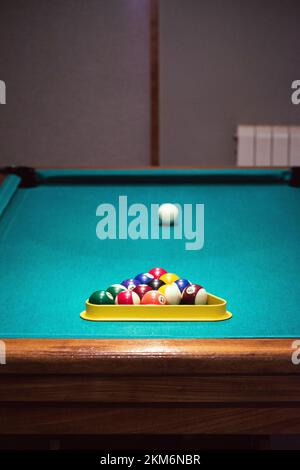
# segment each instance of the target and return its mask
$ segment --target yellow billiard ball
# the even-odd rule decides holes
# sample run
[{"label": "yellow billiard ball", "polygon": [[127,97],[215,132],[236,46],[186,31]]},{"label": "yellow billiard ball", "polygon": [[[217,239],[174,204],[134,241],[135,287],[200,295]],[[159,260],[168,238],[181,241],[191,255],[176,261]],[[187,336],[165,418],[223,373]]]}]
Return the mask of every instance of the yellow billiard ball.
[{"label": "yellow billiard ball", "polygon": [[173,273],[164,273],[159,279],[166,283],[167,284],[171,284],[180,278],[180,277]]}]

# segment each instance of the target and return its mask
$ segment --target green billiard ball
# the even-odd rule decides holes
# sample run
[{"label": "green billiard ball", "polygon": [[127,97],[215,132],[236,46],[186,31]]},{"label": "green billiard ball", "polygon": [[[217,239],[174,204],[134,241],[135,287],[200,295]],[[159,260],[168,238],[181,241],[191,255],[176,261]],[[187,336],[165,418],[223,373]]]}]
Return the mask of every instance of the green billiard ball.
[{"label": "green billiard ball", "polygon": [[111,293],[108,292],[104,290],[100,290],[96,291],[91,295],[89,299],[89,303],[98,305],[107,304],[114,304],[114,299]]},{"label": "green billiard ball", "polygon": [[128,290],[123,285],[119,284],[114,284],[110,286],[106,289],[106,292],[108,292],[112,295],[114,300],[115,300],[116,297],[120,292]]}]

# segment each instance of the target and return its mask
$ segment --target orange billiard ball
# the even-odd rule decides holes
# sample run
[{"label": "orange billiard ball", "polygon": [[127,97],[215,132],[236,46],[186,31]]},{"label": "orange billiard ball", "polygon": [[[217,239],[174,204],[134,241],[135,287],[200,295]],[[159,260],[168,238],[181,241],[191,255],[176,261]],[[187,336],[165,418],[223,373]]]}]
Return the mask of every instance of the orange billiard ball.
[{"label": "orange billiard ball", "polygon": [[158,291],[152,290],[148,292],[142,297],[141,304],[146,305],[165,305],[167,304],[167,300],[165,296]]}]

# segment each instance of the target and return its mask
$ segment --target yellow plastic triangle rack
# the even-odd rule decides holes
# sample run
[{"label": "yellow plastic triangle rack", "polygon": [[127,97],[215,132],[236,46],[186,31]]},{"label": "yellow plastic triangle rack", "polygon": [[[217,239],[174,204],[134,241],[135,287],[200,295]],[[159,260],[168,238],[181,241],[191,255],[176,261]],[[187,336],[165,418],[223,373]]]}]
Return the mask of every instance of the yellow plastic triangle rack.
[{"label": "yellow plastic triangle rack", "polygon": [[224,300],[212,294],[208,294],[207,304],[203,305],[113,305],[98,305],[92,304],[86,301],[86,310],[80,314],[81,318],[91,321],[177,321],[181,322],[186,321],[203,321],[207,322],[228,320],[233,316],[227,310],[227,302]]}]

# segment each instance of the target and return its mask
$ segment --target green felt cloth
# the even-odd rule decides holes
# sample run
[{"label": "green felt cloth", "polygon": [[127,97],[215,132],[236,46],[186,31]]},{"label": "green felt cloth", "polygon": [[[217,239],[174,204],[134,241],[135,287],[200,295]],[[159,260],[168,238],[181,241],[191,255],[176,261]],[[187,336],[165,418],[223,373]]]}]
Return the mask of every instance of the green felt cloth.
[{"label": "green felt cloth", "polygon": [[[206,176],[220,176],[219,182],[193,179],[197,172],[189,171],[137,171],[83,172],[78,170],[73,172],[48,171],[41,174],[47,179],[40,186],[30,189],[16,189],[16,177],[7,177],[5,188],[0,189],[0,259],[0,337],[95,338],[191,338],[300,337],[300,190],[279,182],[282,172],[233,170],[198,173]],[[204,285],[208,291],[228,300],[228,308],[234,314],[231,320],[217,323],[135,322],[117,322],[97,323],[84,321],[78,316],[89,293],[155,267],[160,266],[183,277]],[[145,204],[169,202],[180,203],[203,203],[205,207],[205,245],[201,251],[186,251],[184,240],[99,240],[96,236],[96,207],[103,202],[117,204],[119,195],[127,195],[129,204],[138,202]],[[257,181],[245,179],[239,182],[239,176],[257,176]],[[235,176],[230,184],[221,178]],[[263,178],[265,174],[271,175],[269,182]],[[136,178],[129,183],[125,176]],[[161,181],[165,175],[171,181]]]}]

